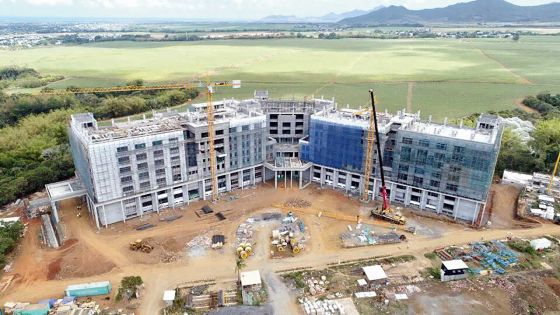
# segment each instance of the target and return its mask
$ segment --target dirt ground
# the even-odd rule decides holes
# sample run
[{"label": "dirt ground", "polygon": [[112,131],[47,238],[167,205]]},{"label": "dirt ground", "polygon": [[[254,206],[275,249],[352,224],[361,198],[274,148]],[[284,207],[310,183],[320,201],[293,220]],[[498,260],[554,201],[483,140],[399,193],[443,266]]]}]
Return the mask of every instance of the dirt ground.
[{"label": "dirt ground", "polygon": [[[503,238],[511,231],[497,228],[483,231],[475,231],[463,225],[444,223],[438,220],[410,215],[410,221],[417,225],[419,232],[415,235],[407,235],[409,242],[400,244],[347,249],[341,249],[339,235],[356,222],[347,222],[315,215],[322,211],[330,211],[352,217],[359,213],[366,217],[368,207],[356,200],[350,199],[342,193],[312,185],[306,189],[275,189],[269,185],[265,184],[258,187],[235,191],[218,203],[209,205],[214,209],[214,214],[202,215],[199,208],[208,203],[201,201],[195,202],[186,207],[166,210],[159,214],[155,213],[121,223],[111,225],[106,229],[97,230],[91,217],[84,210],[81,217],[77,217],[77,200],[63,201],[59,207],[68,240],[62,249],[54,250],[45,248],[39,243],[40,224],[38,220],[30,223],[28,233],[23,240],[18,257],[14,262],[11,274],[16,275],[16,280],[0,298],[0,303],[7,301],[36,301],[40,299],[62,296],[64,289],[68,284],[108,280],[116,286],[125,275],[141,275],[146,285],[146,292],[137,314],[146,315],[155,314],[161,306],[162,291],[187,282],[219,279],[228,282],[236,278],[234,247],[236,230],[240,223],[256,213],[277,210],[274,206],[295,198],[312,202],[309,214],[297,214],[302,217],[311,236],[308,247],[296,257],[272,260],[264,256],[248,258],[246,270],[258,269],[272,273],[296,268],[319,267],[338,262],[383,255],[421,254],[442,246],[467,243],[479,239],[483,234],[485,239]],[[207,250],[204,255],[193,257],[187,255],[185,244],[197,235],[218,233],[226,235],[226,246],[221,250]],[[523,236],[560,233],[560,227],[551,224],[532,229],[519,229],[514,232]],[[137,239],[146,239],[155,247],[151,254],[129,251],[129,243]],[[135,227],[148,222],[157,226],[143,231],[136,231]],[[159,220],[172,215],[183,215],[180,219],[167,223]],[[227,217],[222,222],[214,215],[220,211]],[[389,226],[380,223],[376,231],[387,231]],[[263,241],[263,252],[268,250],[268,236]]]}]

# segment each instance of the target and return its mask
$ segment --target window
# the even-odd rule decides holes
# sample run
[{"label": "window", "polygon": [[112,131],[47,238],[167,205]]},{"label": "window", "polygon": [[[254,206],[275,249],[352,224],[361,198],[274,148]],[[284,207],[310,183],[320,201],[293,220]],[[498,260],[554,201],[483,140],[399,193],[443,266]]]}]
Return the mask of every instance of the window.
[{"label": "window", "polygon": [[170,138],[169,141],[170,143],[174,143],[178,142],[178,138],[174,137],[176,138]]},{"label": "window", "polygon": [[436,180],[431,180],[430,182],[430,186],[432,187],[439,188],[440,182]]},{"label": "window", "polygon": [[427,150],[418,150],[416,160],[417,163],[421,164],[425,164],[427,159]]},{"label": "window", "polygon": [[160,146],[164,143],[163,142],[162,140],[156,140],[158,141],[153,141],[152,144],[154,146]]},{"label": "window", "polygon": [[174,175],[173,176],[173,181],[181,181],[181,174],[176,174]]},{"label": "window", "polygon": [[432,178],[433,177],[438,179],[441,178],[441,173],[439,172],[433,172],[432,174]]},{"label": "window", "polygon": [[131,183],[132,181],[132,176],[125,176],[127,177],[122,177],[121,179],[121,183],[123,184],[127,183]]},{"label": "window", "polygon": [[424,169],[420,168],[415,168],[415,174],[422,175],[425,173]]},{"label": "window", "polygon": [[144,170],[148,169],[148,165],[147,162],[142,162],[144,163],[140,163],[137,165],[137,169],[140,170]]},{"label": "window", "polygon": [[131,172],[131,167],[129,166],[125,167],[119,169],[120,174],[124,174],[130,172]]},{"label": "window", "polygon": [[290,128],[291,127],[291,123],[289,122],[283,122],[282,125],[282,127],[286,127]]},{"label": "window", "polygon": [[429,143],[430,144],[428,140],[419,140],[419,145],[423,147],[429,147]]},{"label": "window", "polygon": [[157,185],[160,186],[165,186],[166,184],[166,178],[158,178],[157,181]]},{"label": "window", "polygon": [[408,179],[408,175],[403,173],[399,173],[398,175],[398,179],[401,180],[406,181]]},{"label": "window", "polygon": [[164,160],[162,159],[158,159],[160,160],[156,160],[155,163],[156,166],[163,166],[164,164]]},{"label": "window", "polygon": [[133,191],[133,186],[125,186],[127,187],[123,187],[122,191],[124,192],[122,193],[126,193],[125,194]]},{"label": "window", "polygon": [[140,189],[146,189],[150,188],[150,182],[148,181],[144,182],[141,182],[140,185]]},{"label": "window", "polygon": [[149,177],[149,173],[147,172],[141,172],[143,173],[139,173],[139,179],[141,180],[148,179]]},{"label": "window", "polygon": [[455,192],[458,190],[458,186],[454,184],[447,184],[446,187],[447,190]]},{"label": "window", "polygon": [[403,137],[402,139],[402,143],[407,144],[412,144],[412,140],[413,142],[412,138]]},{"label": "window", "polygon": [[401,151],[401,160],[404,162],[409,162],[411,159],[411,148],[409,147],[403,147]]},{"label": "window", "polygon": [[409,168],[407,165],[399,165],[399,172],[404,172],[402,173],[408,172]]},{"label": "window", "polygon": [[157,150],[153,152],[154,156],[155,157],[162,157],[163,155],[163,150]]},{"label": "window", "polygon": [[413,185],[418,186],[422,186],[423,184],[423,178],[421,177],[414,176],[413,181]]},{"label": "window", "polygon": [[142,144],[135,144],[135,149],[137,150],[144,149],[146,148],[146,144],[144,143],[140,143]]},{"label": "window", "polygon": [[164,177],[165,175],[165,169],[159,169],[157,170],[156,171],[156,176],[158,176],[158,177],[163,175]]},{"label": "window", "polygon": [[142,154],[137,154],[136,157],[137,161],[146,160],[147,158],[147,154],[145,153],[140,153]]},{"label": "window", "polygon": [[216,130],[215,135],[223,135],[224,134],[224,130],[222,129],[220,130]]},{"label": "window", "polygon": [[171,154],[175,154],[179,153],[179,147],[172,147],[174,148],[170,148],[170,152]]},{"label": "window", "polygon": [[437,149],[442,150],[447,150],[447,144],[441,143],[437,143],[436,146]]},{"label": "window", "polygon": [[130,159],[127,155],[127,157],[119,157],[118,159],[118,163],[122,165],[123,164],[125,164],[130,163]]},{"label": "window", "polygon": [[243,126],[242,127],[242,131],[249,131],[249,125],[245,125]]},{"label": "window", "polygon": [[118,147],[117,150],[117,152],[124,152],[128,151],[128,146],[121,146],[123,147]]}]

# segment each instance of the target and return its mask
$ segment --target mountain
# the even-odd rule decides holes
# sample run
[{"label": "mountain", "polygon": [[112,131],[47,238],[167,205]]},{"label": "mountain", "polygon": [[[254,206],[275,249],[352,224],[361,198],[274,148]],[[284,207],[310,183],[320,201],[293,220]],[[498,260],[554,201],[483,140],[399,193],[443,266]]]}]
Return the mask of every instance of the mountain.
[{"label": "mountain", "polygon": [[469,23],[492,22],[556,22],[560,21],[560,3],[555,3],[533,6],[518,6],[503,0],[476,0],[470,2],[454,4],[443,8],[439,8],[418,10],[410,10],[402,6],[392,6],[388,7],[356,17],[345,18],[339,21],[340,24],[355,25],[398,24],[425,23]]},{"label": "mountain", "polygon": [[373,9],[368,11],[364,10],[355,10],[347,12],[340,13],[336,13],[332,12],[328,14],[322,16],[314,17],[300,17],[292,15],[273,15],[262,18],[257,22],[270,23],[334,23],[344,19],[351,18],[364,15],[375,11],[384,8],[384,6],[378,6]]}]

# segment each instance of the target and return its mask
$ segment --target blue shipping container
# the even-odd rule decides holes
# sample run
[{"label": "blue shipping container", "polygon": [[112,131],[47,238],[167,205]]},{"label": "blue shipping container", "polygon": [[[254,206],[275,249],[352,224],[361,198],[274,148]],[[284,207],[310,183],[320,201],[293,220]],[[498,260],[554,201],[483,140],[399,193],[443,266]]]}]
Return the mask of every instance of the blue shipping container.
[{"label": "blue shipping container", "polygon": [[67,287],[66,291],[66,295],[69,296],[80,297],[102,295],[109,294],[111,291],[111,285],[109,281],[104,281],[102,282],[90,283],[71,285]]}]

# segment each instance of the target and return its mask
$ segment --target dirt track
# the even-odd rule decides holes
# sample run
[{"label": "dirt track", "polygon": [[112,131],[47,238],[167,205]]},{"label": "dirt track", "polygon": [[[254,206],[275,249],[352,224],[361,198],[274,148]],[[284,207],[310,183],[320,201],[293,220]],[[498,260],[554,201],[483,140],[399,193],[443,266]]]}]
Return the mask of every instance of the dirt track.
[{"label": "dirt track", "polygon": [[[34,234],[38,228],[33,224],[23,243],[22,254],[15,262],[13,272],[19,275],[17,280],[0,301],[32,301],[61,295],[68,284],[92,281],[109,280],[116,286],[125,275],[141,275],[146,284],[146,290],[138,313],[144,315],[156,314],[162,306],[161,295],[164,290],[186,282],[215,279],[222,280],[232,280],[236,278],[234,254],[229,254],[227,247],[224,254],[210,250],[206,256],[184,258],[172,263],[156,263],[145,254],[130,252],[127,248],[129,242],[138,238],[155,237],[163,240],[171,238],[180,243],[188,240],[202,231],[213,230],[222,232],[233,243],[234,231],[238,224],[257,211],[268,211],[262,207],[281,203],[289,198],[297,197],[311,201],[315,209],[328,209],[348,214],[354,213],[363,207],[359,202],[352,200],[340,193],[312,188],[304,190],[275,190],[268,187],[239,191],[241,198],[230,202],[222,202],[213,206],[216,211],[228,211],[227,220],[219,222],[214,216],[198,218],[194,211],[203,204],[197,203],[179,211],[185,217],[172,223],[159,223],[156,228],[139,232],[132,227],[142,222],[138,220],[112,226],[108,229],[97,232],[87,215],[77,219],[72,203],[65,206],[62,215],[70,231],[70,237],[78,240],[74,246],[82,246],[81,253],[90,253],[76,264],[80,265],[72,274],[77,276],[54,281],[47,279],[47,264],[62,258],[62,267],[66,263],[71,265],[66,250],[56,251],[39,248]],[[246,270],[259,269],[269,272],[276,272],[295,268],[314,267],[324,267],[328,264],[374,256],[411,254],[419,255],[439,247],[476,241],[504,238],[511,232],[514,236],[529,237],[560,233],[560,226],[548,224],[532,229],[496,229],[476,231],[460,225],[451,224],[447,230],[442,231],[436,236],[414,236],[410,242],[401,244],[340,250],[337,235],[344,230],[348,222],[338,222],[332,219],[306,215],[304,219],[311,232],[311,244],[305,252],[298,257],[276,260],[253,257],[248,260]],[[94,266],[112,266],[111,270],[105,273],[92,276],[78,276]],[[158,216],[154,215],[150,218],[143,218],[148,222],[157,222]]]}]

